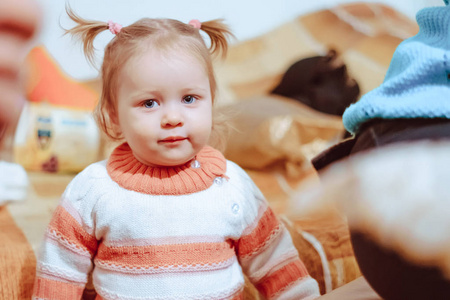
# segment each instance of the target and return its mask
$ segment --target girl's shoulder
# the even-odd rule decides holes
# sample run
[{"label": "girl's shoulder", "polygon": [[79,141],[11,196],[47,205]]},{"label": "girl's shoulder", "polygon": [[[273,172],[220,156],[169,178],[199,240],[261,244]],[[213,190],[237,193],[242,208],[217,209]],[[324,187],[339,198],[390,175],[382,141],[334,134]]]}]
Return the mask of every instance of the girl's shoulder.
[{"label": "girl's shoulder", "polygon": [[106,168],[106,160],[102,160],[104,161],[99,161],[91,164],[84,169],[74,177],[73,181],[82,181],[96,179],[100,179],[108,177],[108,174]]},{"label": "girl's shoulder", "polygon": [[237,164],[231,161],[227,160],[227,169],[226,174],[228,182],[233,186],[241,190],[246,193],[251,193],[254,198],[258,199],[264,199],[264,196],[248,174],[247,175],[246,171]]},{"label": "girl's shoulder", "polygon": [[227,170],[226,175],[230,178],[237,177],[242,179],[243,178],[247,178],[251,180],[247,173],[244,169],[243,169],[236,163],[232,161],[227,159]]},{"label": "girl's shoulder", "polygon": [[227,170],[226,175],[228,176],[227,180],[235,194],[233,194],[233,201],[235,201],[237,205],[237,209],[240,213],[242,217],[242,228],[246,228],[255,222],[261,211],[263,211],[269,206],[263,194],[244,169],[235,163],[227,160]]},{"label": "girl's shoulder", "polygon": [[74,177],[67,187],[63,195],[64,198],[73,198],[77,199],[82,197],[89,193],[91,193],[94,191],[99,191],[103,189],[107,189],[107,186],[104,184],[108,181],[109,177],[106,168],[106,161],[99,161],[88,166]]},{"label": "girl's shoulder", "polygon": [[231,182],[234,182],[239,183],[237,182],[246,183],[250,183],[247,181],[252,181],[251,179],[244,169],[237,164],[232,161],[228,160],[227,159],[226,170],[226,175]]}]

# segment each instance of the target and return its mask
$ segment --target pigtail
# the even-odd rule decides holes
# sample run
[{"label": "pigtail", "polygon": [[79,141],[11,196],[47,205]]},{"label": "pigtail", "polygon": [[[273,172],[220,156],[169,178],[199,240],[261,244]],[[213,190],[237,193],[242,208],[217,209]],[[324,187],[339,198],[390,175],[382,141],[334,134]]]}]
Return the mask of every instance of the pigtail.
[{"label": "pigtail", "polygon": [[210,50],[211,54],[217,55],[221,54],[221,58],[225,58],[227,53],[228,47],[228,38],[234,38],[234,36],[229,28],[223,21],[223,19],[217,19],[215,20],[207,21],[201,23],[201,28],[209,37],[211,41]]},{"label": "pigtail", "polygon": [[65,34],[69,34],[76,38],[80,39],[83,44],[83,50],[86,57],[90,64],[95,67],[95,49],[93,43],[98,34],[104,31],[109,29],[108,24],[109,23],[97,21],[86,20],[80,17],[74,13],[70,6],[66,5],[66,11],[71,20],[78,24],[74,27],[65,31]]}]

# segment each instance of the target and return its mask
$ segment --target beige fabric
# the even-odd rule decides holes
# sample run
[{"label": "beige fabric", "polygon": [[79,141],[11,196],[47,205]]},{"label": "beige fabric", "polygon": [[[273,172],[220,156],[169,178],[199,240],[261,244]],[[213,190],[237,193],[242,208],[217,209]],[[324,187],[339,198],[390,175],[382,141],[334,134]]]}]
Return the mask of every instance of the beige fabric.
[{"label": "beige fabric", "polygon": [[360,277],[347,284],[335,290],[328,294],[322,296],[317,299],[324,300],[344,300],[342,299],[349,300],[382,300],[382,298],[371,288],[367,282],[364,277]]},{"label": "beige fabric", "polygon": [[266,95],[244,100],[230,106],[236,113],[231,122],[232,128],[224,154],[229,159],[235,162],[244,168],[260,170],[277,170],[291,177],[297,178],[310,167],[310,160],[324,149],[339,141],[344,133],[341,118],[321,113],[314,110],[296,100],[273,95]]}]

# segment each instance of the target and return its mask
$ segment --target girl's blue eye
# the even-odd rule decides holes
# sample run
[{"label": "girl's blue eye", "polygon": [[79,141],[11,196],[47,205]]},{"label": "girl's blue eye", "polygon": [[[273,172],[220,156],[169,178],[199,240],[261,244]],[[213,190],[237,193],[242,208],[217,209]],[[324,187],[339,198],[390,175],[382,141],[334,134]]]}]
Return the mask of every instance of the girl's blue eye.
[{"label": "girl's blue eye", "polygon": [[154,100],[146,100],[143,105],[146,108],[153,108],[157,106],[159,104]]},{"label": "girl's blue eye", "polygon": [[183,99],[183,102],[187,104],[191,104],[195,102],[196,100],[197,99],[193,96],[191,95],[187,95],[189,96],[185,96]]}]

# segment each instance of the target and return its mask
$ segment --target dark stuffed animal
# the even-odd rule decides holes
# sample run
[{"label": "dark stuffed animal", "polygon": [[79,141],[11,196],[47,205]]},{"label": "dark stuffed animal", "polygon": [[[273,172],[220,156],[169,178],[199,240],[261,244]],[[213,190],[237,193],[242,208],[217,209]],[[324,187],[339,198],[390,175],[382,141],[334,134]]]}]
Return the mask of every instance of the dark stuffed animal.
[{"label": "dark stuffed animal", "polygon": [[330,50],[326,56],[318,56],[306,58],[298,61],[291,66],[285,73],[280,83],[271,93],[295,99],[311,107],[318,111],[329,114],[341,116],[346,108],[351,104],[357,101],[360,91],[359,87],[356,81],[349,76],[346,65],[342,61],[334,50]]}]

